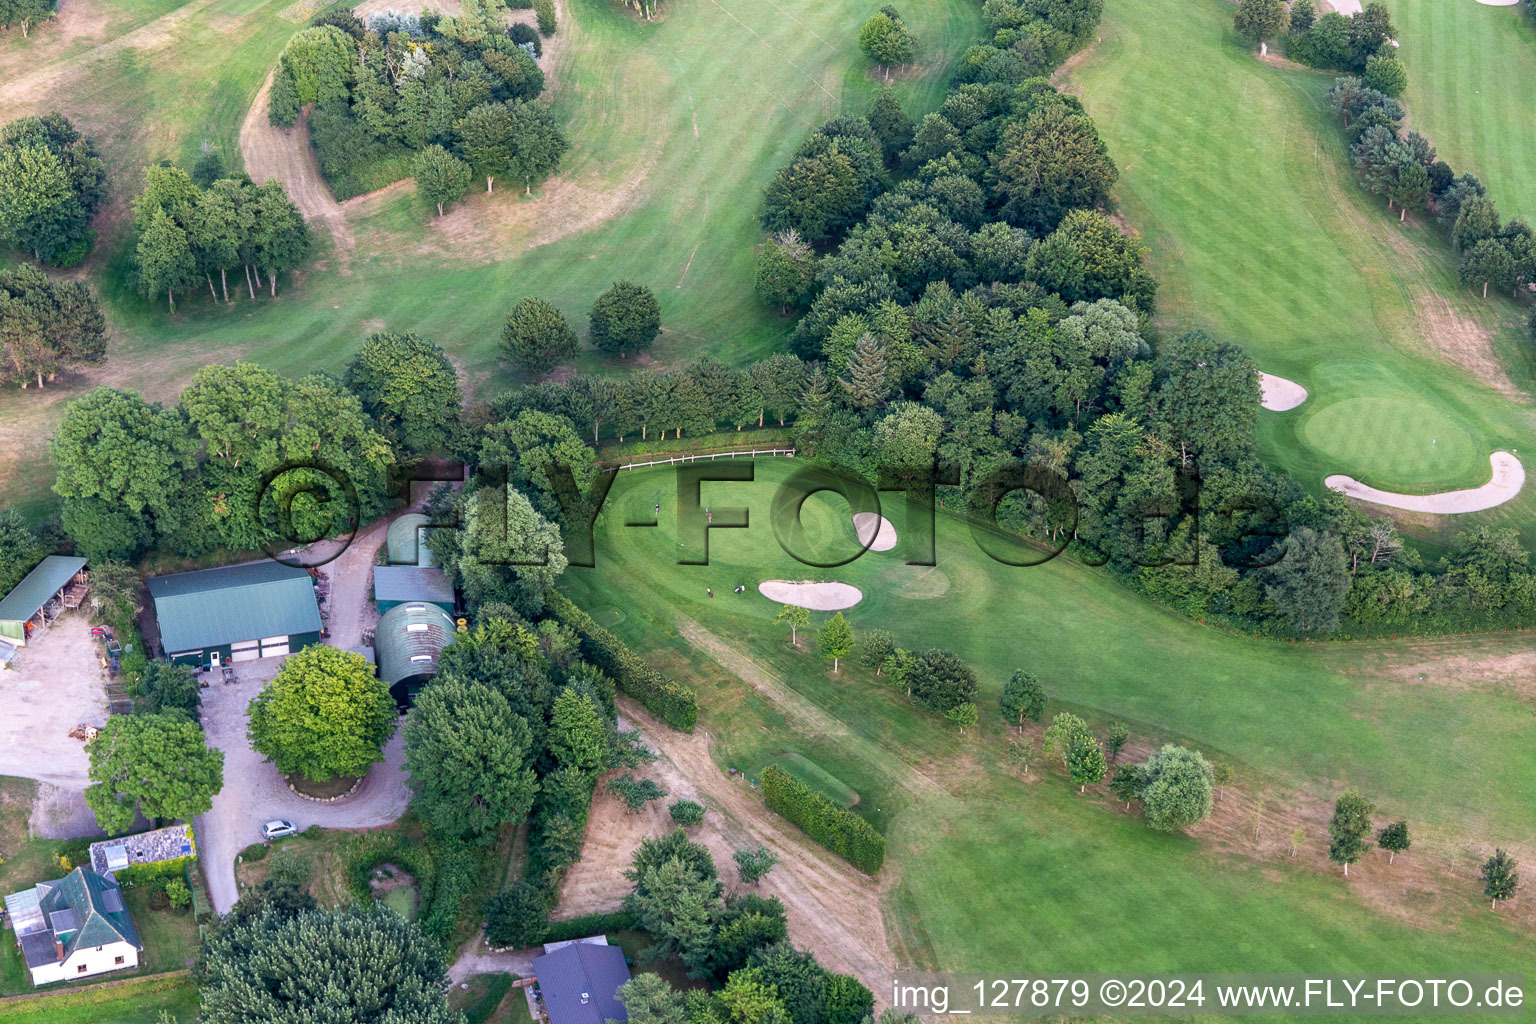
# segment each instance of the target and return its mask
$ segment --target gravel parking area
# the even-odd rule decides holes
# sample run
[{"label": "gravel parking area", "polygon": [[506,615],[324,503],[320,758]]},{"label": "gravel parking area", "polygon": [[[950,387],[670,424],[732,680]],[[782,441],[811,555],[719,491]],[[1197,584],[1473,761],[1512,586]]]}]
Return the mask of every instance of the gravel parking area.
[{"label": "gravel parking area", "polygon": [[28,647],[18,650],[8,669],[0,672],[0,774],[32,778],[42,783],[32,818],[33,833],[52,839],[100,834],[83,800],[89,762],[82,741],[70,738],[67,733],[78,724],[104,725],[108,716],[105,672],[100,666],[100,646],[92,640],[87,613],[81,610],[66,612]]}]

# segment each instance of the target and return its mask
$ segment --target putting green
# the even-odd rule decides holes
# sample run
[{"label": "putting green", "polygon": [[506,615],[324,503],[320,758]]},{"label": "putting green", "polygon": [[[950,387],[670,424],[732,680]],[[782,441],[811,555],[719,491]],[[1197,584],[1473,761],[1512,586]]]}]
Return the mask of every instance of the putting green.
[{"label": "putting green", "polygon": [[[1457,480],[1481,470],[1486,477],[1486,453],[1481,452],[1471,435],[1444,412],[1413,400],[1391,397],[1366,397],[1339,401],[1315,410],[1303,423],[1300,437],[1324,458],[1338,463],[1341,471],[1380,486],[1416,488],[1427,482]],[[1364,477],[1343,466],[1355,466]]]}]

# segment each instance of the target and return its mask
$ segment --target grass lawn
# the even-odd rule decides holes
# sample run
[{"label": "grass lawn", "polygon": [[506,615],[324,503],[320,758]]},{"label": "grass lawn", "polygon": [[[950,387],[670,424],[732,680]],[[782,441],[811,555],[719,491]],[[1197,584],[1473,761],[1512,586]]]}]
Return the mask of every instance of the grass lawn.
[{"label": "grass lawn", "polygon": [[1536,218],[1536,85],[1530,75],[1512,72],[1536,60],[1536,27],[1523,6],[1495,7],[1472,3],[1447,3],[1442,0],[1394,0],[1390,8],[1411,82],[1404,99],[1411,109],[1414,126],[1434,141],[1441,156],[1458,171],[1469,170],[1485,182],[1504,215]]},{"label": "grass lawn", "polygon": [[[1346,473],[1377,486],[1417,493],[1480,485],[1489,479],[1488,454],[1499,448],[1536,452],[1527,400],[1507,397],[1534,380],[1521,307],[1500,297],[1484,301],[1459,285],[1450,251],[1423,213],[1404,224],[1353,183],[1343,136],[1322,98],[1336,75],[1265,63],[1233,36],[1231,5],[1220,0],[1109,0],[1098,46],[1070,73],[1067,86],[1082,97],[1123,173],[1116,190],[1122,213],[1149,244],[1160,291],[1160,322],[1168,332],[1201,327],[1245,345],[1262,369],[1303,383],[1311,397],[1294,412],[1261,414],[1260,434],[1266,456],[1313,488],[1329,473]],[[1447,532],[1475,521],[1515,525],[1536,541],[1535,497],[1529,493],[1500,508],[1440,525]],[[1466,131],[1528,145],[1531,132],[1468,117]],[[1445,19],[1472,18],[1492,9],[1426,0],[1392,8],[1447,8]],[[1418,76],[1414,44],[1404,41],[1406,60]],[[1414,108],[1415,127],[1427,127]],[[1509,8],[1503,22],[1521,17]]]},{"label": "grass lawn", "polygon": [[[474,975],[463,983],[467,988],[457,985],[450,990],[448,997],[449,1009],[462,1011],[465,1015],[467,1024],[485,1024],[499,1008],[511,989],[515,976],[506,972]],[[520,991],[517,996],[520,1001],[523,997]]]},{"label": "grass lawn", "polygon": [[[1536,770],[1523,738],[1530,712],[1516,696],[1452,661],[1476,651],[1459,641],[1412,645],[1271,644],[1206,629],[1150,607],[1097,572],[1059,560],[1030,570],[1009,569],[977,552],[961,523],[940,518],[937,568],[913,570],[900,564],[900,551],[869,555],[836,570],[812,570],[783,556],[765,522],[774,487],[793,464],[763,459],[755,484],[707,483],[703,499],[715,509],[747,505],[754,527],[713,532],[709,567],[679,567],[668,506],[660,529],[622,529],[626,510],[669,493],[671,476],[642,471],[621,475],[599,530],[597,569],[568,572],[563,585],[582,604],[660,666],[696,686],[720,767],[757,767],[791,749],[861,796],[857,810],[885,831],[890,840],[887,924],[903,962],[971,971],[1024,962],[1055,970],[1304,969],[1448,969],[1457,964],[1513,965],[1525,957],[1521,926],[1482,911],[1466,859],[1452,887],[1371,904],[1321,864],[1327,803],[1346,784],[1356,784],[1380,803],[1382,816],[1403,816],[1441,852],[1527,834],[1536,820],[1520,786],[1489,785],[1488,779],[1529,779]],[[1082,796],[1057,773],[1030,785],[1003,770],[1007,733],[994,707],[1003,679],[1021,665],[1042,676],[1054,711],[1071,708],[1099,729],[1115,718],[1126,720],[1136,745],[1183,740],[1237,766],[1240,783],[1229,798],[1270,802],[1259,814],[1266,842],[1282,843],[1294,813],[1305,812],[1310,860],[1250,851],[1242,838],[1162,836],[1093,794]],[[839,579],[862,587],[866,597],[846,614],[857,628],[891,628],[905,647],[946,646],[968,658],[981,677],[982,726],[965,735],[922,713],[851,658],[835,676],[805,635],[797,652],[755,584],[772,577]],[[841,515],[814,498],[806,504],[813,534],[838,534]],[[702,623],[715,644],[741,659],[728,666],[682,635]],[[899,582],[915,572],[930,574],[921,598],[901,596]],[[883,511],[902,532],[900,510]]]},{"label": "grass lawn", "polygon": [[155,1024],[163,1011],[185,1024],[195,1021],[200,1006],[197,990],[188,977],[182,975],[172,978],[147,979],[132,985],[62,993],[34,1000],[0,1005],[0,1020],[38,1024]]},{"label": "grass lawn", "polygon": [[[534,293],[557,303],[583,331],[592,300],[615,279],[627,277],[652,285],[661,299],[665,329],[653,355],[662,365],[682,364],[705,352],[738,363],[775,351],[792,324],[761,305],[752,294],[751,254],[762,187],[812,126],[843,110],[866,110],[878,84],[855,42],[865,11],[805,0],[762,6],[731,0],[673,0],[664,19],[646,24],[610,0],[571,0],[558,39],[566,49],[554,74],[553,106],[573,143],[562,177],[571,183],[559,208],[508,190],[467,200],[484,233],[449,239],[409,190],[362,202],[350,213],[357,249],[346,263],[328,251],[298,286],[287,280],[277,299],[217,308],[189,296],[177,317],[124,291],[125,228],[120,209],[89,268],[107,299],[115,336],[106,367],[45,392],[9,390],[0,395],[0,442],[23,445],[38,465],[64,400],[105,381],[169,401],[201,364],[247,357],[286,374],[342,367],[368,331],[384,324],[416,331],[446,347],[482,396],[510,383],[495,354],[501,320],[519,297]],[[56,69],[61,77],[47,90],[0,86],[0,121],[41,108],[59,107],[102,143],[118,200],[135,194],[143,162],[165,158],[188,164],[205,141],[231,154],[249,104],[295,25],[277,16],[290,0],[190,0],[143,30],[157,42],[122,52],[105,43]],[[923,46],[919,73],[894,84],[913,115],[934,108],[946,89],[951,61],[980,29],[980,6],[971,0],[914,0],[902,12]],[[47,507],[49,474],[0,470],[0,489],[36,513]],[[626,373],[630,364],[582,355],[583,368]],[[586,226],[545,245],[542,233],[551,222]]]}]

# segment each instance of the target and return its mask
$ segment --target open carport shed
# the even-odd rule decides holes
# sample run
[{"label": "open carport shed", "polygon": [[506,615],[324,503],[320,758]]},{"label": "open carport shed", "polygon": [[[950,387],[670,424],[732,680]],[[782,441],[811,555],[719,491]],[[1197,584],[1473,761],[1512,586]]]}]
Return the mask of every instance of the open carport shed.
[{"label": "open carport shed", "polygon": [[378,611],[381,615],[403,603],[426,603],[435,605],[450,613],[455,609],[454,591],[441,568],[403,566],[376,566],[373,571],[374,599]]},{"label": "open carport shed", "polygon": [[64,609],[78,607],[88,590],[87,575],[83,570],[87,560],[81,557],[52,555],[44,558],[0,603],[0,636],[14,646],[24,646],[36,630],[47,625]]},{"label": "open carport shed", "polygon": [[166,657],[173,663],[212,667],[225,663],[284,655],[321,641],[322,625],[312,578],[306,570],[271,560],[158,577],[147,580]]},{"label": "open carport shed", "polygon": [[397,605],[381,617],[376,627],[374,643],[379,677],[389,685],[391,694],[400,708],[408,707],[414,695],[436,671],[442,650],[455,640],[455,623],[443,610],[434,604],[418,602]]}]

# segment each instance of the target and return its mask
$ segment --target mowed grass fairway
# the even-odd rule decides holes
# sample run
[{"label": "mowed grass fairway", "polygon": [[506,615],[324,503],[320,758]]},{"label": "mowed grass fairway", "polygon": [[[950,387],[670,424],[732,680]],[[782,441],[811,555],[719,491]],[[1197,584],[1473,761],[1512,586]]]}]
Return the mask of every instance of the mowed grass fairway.
[{"label": "mowed grass fairway", "polygon": [[[1084,99],[1123,174],[1116,189],[1122,212],[1149,245],[1160,285],[1160,323],[1169,332],[1201,327],[1246,346],[1262,369],[1298,381],[1311,392],[1307,403],[1287,413],[1261,413],[1260,434],[1266,456],[1314,489],[1331,473],[1346,473],[1380,487],[1419,493],[1479,485],[1489,480],[1488,454],[1500,448],[1536,453],[1528,396],[1533,373],[1519,306],[1498,297],[1485,302],[1458,283],[1452,256],[1422,213],[1405,225],[1353,182],[1345,141],[1322,98],[1337,76],[1263,61],[1232,35],[1232,6],[1218,0],[1108,0],[1100,42],[1070,73],[1065,84]],[[1531,495],[1474,519],[1514,523],[1534,540]],[[1418,74],[1412,45],[1404,43],[1409,67]],[[1458,517],[1444,528],[1462,529],[1471,517]],[[1513,126],[1488,132],[1517,138]]]},{"label": "mowed grass fairway", "polygon": [[[340,252],[322,237],[319,262],[298,281],[280,281],[279,299],[219,306],[189,296],[177,317],[125,291],[127,202],[138,189],[142,164],[166,157],[189,166],[205,141],[235,155],[240,125],[279,52],[299,26],[278,16],[289,0],[193,0],[185,5],[129,0],[147,23],[86,50],[42,67],[0,86],[0,119],[58,108],[98,139],[109,158],[114,203],[90,269],[108,299],[115,336],[107,364],[57,388],[0,393],[0,442],[24,454],[0,469],[0,491],[41,511],[51,477],[42,459],[62,402],[101,382],[138,389],[154,399],[171,400],[200,365],[245,357],[287,374],[342,367],[370,329],[411,329],[445,346],[481,397],[511,382],[495,355],[501,321],[519,297],[538,294],[560,305],[584,334],[590,303],[615,279],[628,277],[654,287],[662,303],[665,331],[653,351],[657,363],[678,366],[706,353],[739,363],[774,351],[792,325],[753,297],[750,249],[757,240],[761,189],[813,126],[840,112],[866,110],[880,82],[856,47],[864,9],[802,0],[763,5],[731,0],[667,0],[662,21],[646,24],[613,0],[568,0],[558,36],[551,99],[574,147],[560,176],[529,200],[515,188],[477,195],[441,224],[407,186],[359,199],[345,207],[356,247]],[[936,107],[948,83],[950,62],[977,34],[981,14],[974,0],[913,0],[902,11],[923,45],[918,71],[892,83],[914,115]],[[632,366],[587,356],[582,366],[625,372]],[[111,18],[103,36],[136,24],[133,18]],[[2,50],[0,60],[24,60]]]},{"label": "mowed grass fairway", "polygon": [[1536,218],[1536,81],[1526,72],[1536,58],[1536,29],[1524,6],[1492,7],[1469,0],[1394,0],[1391,10],[1409,70],[1409,88],[1404,98],[1411,108],[1414,126],[1434,140],[1441,157],[1459,171],[1469,170],[1485,182],[1504,215]]},{"label": "mowed grass fairway", "polygon": [[[1528,938],[1504,917],[1483,913],[1467,858],[1449,896],[1404,880],[1380,910],[1352,890],[1374,869],[1360,868],[1349,884],[1322,867],[1327,805],[1344,785],[1359,785],[1391,816],[1405,816],[1437,856],[1485,841],[1522,841],[1536,825],[1528,794],[1536,763],[1526,739],[1531,711],[1517,690],[1470,666],[1473,657],[1519,649],[1504,638],[1413,644],[1281,645],[1232,636],[1161,612],[1094,570],[1059,560],[1034,568],[1006,567],[978,551],[965,524],[940,516],[936,567],[906,567],[901,545],[828,570],[804,566],[781,551],[768,518],[776,488],[800,466],[790,460],[758,460],[755,482],[703,483],[702,502],[713,510],[748,507],[750,528],[710,531],[710,566],[678,566],[675,478],[663,469],[621,473],[598,525],[597,568],[568,570],[561,587],[634,646],[697,687],[719,765],[755,771],[777,759],[825,792],[823,773],[860,795],[856,808],[889,836],[887,925],[902,961],[959,970],[1433,970],[1522,963]],[[1055,711],[1071,708],[1098,729],[1123,718],[1139,746],[1181,739],[1237,766],[1241,781],[1222,802],[1230,831],[1196,838],[1160,835],[1091,794],[1082,797],[1057,771],[1029,784],[1004,770],[1006,730],[995,704],[1006,675],[1020,666],[1039,673]],[[816,612],[797,652],[756,583],[774,578],[837,580],[860,586],[866,597],[845,614],[857,629],[886,628],[910,649],[941,645],[964,655],[981,678],[981,726],[965,734],[923,712],[851,658],[835,676],[815,649]],[[1260,824],[1266,850],[1283,845],[1302,806],[1307,853],[1293,862],[1284,852],[1250,858],[1245,811],[1268,799]],[[849,507],[832,494],[806,502],[807,535],[842,545]],[[663,513],[658,527],[624,527],[653,513],[659,499]],[[901,507],[892,501],[881,509],[903,535]]]}]

